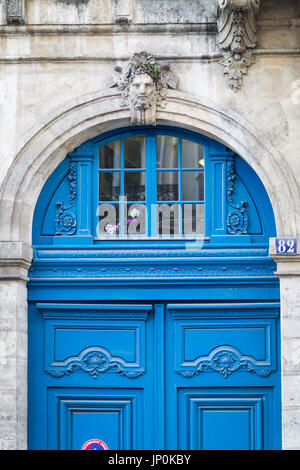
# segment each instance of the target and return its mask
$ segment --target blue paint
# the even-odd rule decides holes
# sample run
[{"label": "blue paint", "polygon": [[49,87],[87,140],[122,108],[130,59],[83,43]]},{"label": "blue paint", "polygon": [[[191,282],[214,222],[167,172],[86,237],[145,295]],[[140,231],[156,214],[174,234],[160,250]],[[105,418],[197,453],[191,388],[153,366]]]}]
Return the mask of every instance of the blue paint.
[{"label": "blue paint", "polygon": [[[274,216],[266,191],[254,171],[238,156],[221,144],[189,131],[170,127],[126,128],[104,134],[82,145],[69,154],[48,179],[37,202],[33,224],[34,259],[29,275],[29,449],[80,449],[89,439],[101,439],[111,450],[154,449],[281,449],[281,419],[279,281],[275,274],[276,266],[268,254],[268,239],[276,236]],[[156,230],[156,212],[150,206],[157,202],[156,135],[164,135],[179,138],[177,175],[182,174],[182,139],[204,146],[205,171],[205,231],[201,239],[174,237],[170,239],[100,239],[96,237],[98,194],[98,148],[117,140],[121,141],[120,173],[136,171],[124,167],[124,138],[139,135],[146,136],[146,205],[150,214],[148,236]],[[184,187],[178,186],[178,203],[183,202]]]},{"label": "blue paint", "polygon": [[285,255],[296,255],[297,253],[297,238],[276,238],[275,240],[275,244],[276,254]]},{"label": "blue paint", "polygon": [[[155,128],[126,128],[121,131],[107,133],[82,145],[69,154],[68,158],[61,163],[45,184],[39,199],[33,223],[33,245],[51,244],[68,246],[97,245],[105,246],[111,244],[110,240],[95,240],[97,223],[98,161],[98,152],[100,147],[117,140],[123,141],[130,136],[146,135],[146,176],[147,196],[146,205],[149,216],[149,234],[155,235],[154,222],[155,212],[151,211],[151,206],[156,203],[156,135],[175,136],[179,138],[179,167],[181,159],[181,146],[182,138],[198,144],[204,147],[205,173],[205,239],[194,245],[223,246],[235,245],[242,246],[254,243],[268,246],[268,238],[275,233],[275,226],[273,212],[266,192],[258,177],[244,161],[224,146],[209,139],[189,131],[159,126]],[[76,199],[73,209],[76,220],[76,231],[71,240],[66,229],[62,236],[55,236],[56,231],[54,222],[57,212],[57,203],[62,201],[67,208],[73,198]],[[235,206],[239,206],[243,200],[247,202],[244,215],[248,220],[246,232],[241,234],[237,231],[234,237],[230,236],[228,220],[233,220],[229,217],[233,210],[236,217],[240,217],[240,209],[234,209],[228,197],[230,164],[234,166],[235,172],[231,193]],[[68,170],[71,164],[76,168],[78,178],[75,197],[70,186]],[[121,148],[121,168],[120,173],[124,175],[124,148],[122,143]],[[147,245],[155,247],[163,241],[160,240],[144,240]],[[177,239],[172,240],[183,247],[188,240],[181,242]],[[133,239],[126,242],[139,247]],[[180,195],[179,204],[183,202]],[[127,172],[136,170],[126,169]]]}]

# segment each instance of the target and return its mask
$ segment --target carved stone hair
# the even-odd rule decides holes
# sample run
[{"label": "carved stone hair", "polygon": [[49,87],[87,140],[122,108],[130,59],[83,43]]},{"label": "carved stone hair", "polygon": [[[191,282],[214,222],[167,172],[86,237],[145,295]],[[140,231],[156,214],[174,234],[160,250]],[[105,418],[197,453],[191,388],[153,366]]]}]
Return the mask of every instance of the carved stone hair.
[{"label": "carved stone hair", "polygon": [[[177,78],[172,72],[168,64],[159,64],[152,54],[143,51],[138,53],[135,53],[124,67],[117,65],[114,70],[120,75],[114,75],[109,85],[112,87],[118,87],[121,92],[123,102],[123,106],[128,106],[131,111],[131,122],[135,124],[155,124],[155,120],[156,106],[164,107],[168,88],[175,89],[179,80]],[[151,110],[151,118],[148,111],[148,117],[137,117],[131,94],[131,84],[136,76],[146,74],[152,79],[155,90],[152,97]]]}]

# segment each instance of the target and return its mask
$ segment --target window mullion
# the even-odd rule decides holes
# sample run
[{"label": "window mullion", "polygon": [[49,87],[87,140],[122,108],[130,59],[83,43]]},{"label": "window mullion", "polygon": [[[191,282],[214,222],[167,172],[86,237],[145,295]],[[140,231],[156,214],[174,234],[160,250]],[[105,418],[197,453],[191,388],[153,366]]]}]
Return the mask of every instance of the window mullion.
[{"label": "window mullion", "polygon": [[178,169],[179,167],[178,174],[178,188],[179,208],[178,214],[179,222],[178,220],[179,226],[179,236],[182,236],[183,232],[182,222],[183,216],[182,192],[182,140],[180,137],[178,140]]},{"label": "window mullion", "polygon": [[146,137],[146,182],[147,193],[146,197],[147,201],[148,227],[148,236],[156,236],[157,227],[156,226],[156,162],[156,138],[155,134],[147,134]]},{"label": "window mullion", "polygon": [[124,200],[124,138],[122,138],[121,141],[121,153],[120,174],[120,193],[121,197],[119,210],[120,224],[120,233],[119,231],[120,236],[124,236],[125,232],[124,234],[125,220],[124,222],[125,215],[124,211],[125,207]]}]

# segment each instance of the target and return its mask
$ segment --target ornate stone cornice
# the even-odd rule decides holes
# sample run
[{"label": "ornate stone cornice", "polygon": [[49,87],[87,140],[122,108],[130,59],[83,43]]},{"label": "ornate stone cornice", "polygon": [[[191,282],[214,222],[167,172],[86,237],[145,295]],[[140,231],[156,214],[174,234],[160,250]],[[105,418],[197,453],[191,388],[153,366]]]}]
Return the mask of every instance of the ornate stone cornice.
[{"label": "ornate stone cornice", "polygon": [[15,281],[28,282],[28,270],[31,264],[32,256],[32,250],[31,246],[25,243],[19,242],[0,241],[0,281]]},{"label": "ornate stone cornice", "polygon": [[256,46],[257,42],[257,35],[256,16],[258,15],[260,4],[260,0],[219,0],[217,25],[218,27],[218,44],[223,54],[223,58],[219,63],[225,67],[224,73],[228,75],[229,85],[235,92],[241,88],[243,81],[243,76],[248,73],[248,68],[254,63],[254,59],[252,51]]}]

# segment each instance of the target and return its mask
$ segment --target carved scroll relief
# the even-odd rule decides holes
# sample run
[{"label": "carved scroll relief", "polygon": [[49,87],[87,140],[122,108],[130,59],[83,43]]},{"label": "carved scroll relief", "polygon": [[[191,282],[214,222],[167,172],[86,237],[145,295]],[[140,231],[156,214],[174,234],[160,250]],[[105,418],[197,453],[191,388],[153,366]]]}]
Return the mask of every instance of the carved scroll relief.
[{"label": "carved scroll relief", "polygon": [[55,367],[50,368],[46,370],[46,373],[55,377],[59,378],[72,373],[77,370],[80,370],[89,374],[96,379],[101,374],[107,371],[116,373],[129,378],[136,378],[145,373],[145,370],[141,368],[136,369],[125,363],[125,361],[117,357],[112,357],[108,351],[100,347],[95,347],[91,348],[84,349],[78,356],[73,356],[67,359],[63,362],[58,363]]},{"label": "carved scroll relief", "polygon": [[62,201],[56,201],[56,214],[55,221],[56,235],[63,235],[67,236],[75,234],[77,228],[77,224],[76,215],[71,209],[75,206],[77,198],[77,167],[76,163],[71,161],[69,171],[67,176],[70,188],[70,199],[68,204],[66,204]]},{"label": "carved scroll relief", "polygon": [[224,73],[228,75],[229,86],[236,92],[242,87],[243,80],[243,76],[248,73],[248,68],[255,62],[252,51],[256,47],[257,39],[257,35],[256,16],[258,15],[260,4],[260,0],[219,0],[218,16],[219,18],[217,23],[218,29],[218,44],[223,54],[223,58],[219,63],[225,67]]},{"label": "carved scroll relief", "polygon": [[227,162],[226,181],[227,179],[227,198],[228,208],[226,224],[227,228],[227,232],[233,235],[242,235],[248,233],[248,217],[247,210],[248,202],[243,200],[238,202],[234,201],[234,193],[236,188],[237,176],[235,169],[235,164],[234,160]]},{"label": "carved scroll relief", "polygon": [[267,367],[263,364],[261,364],[252,357],[242,356],[240,352],[234,348],[229,346],[221,346],[211,351],[208,356],[198,358],[193,365],[182,370],[177,370],[176,373],[188,378],[196,376],[203,372],[209,371],[213,372],[217,372],[225,378],[229,377],[233,373],[238,371],[251,372],[256,374],[261,377],[267,377],[274,371],[269,367]]},{"label": "carved scroll relief", "polygon": [[125,67],[116,66],[115,70],[119,74],[113,77],[109,85],[112,87],[118,87],[121,92],[124,107],[130,107],[131,124],[135,125],[156,125],[156,112],[157,106],[164,107],[168,88],[176,89],[178,79],[172,72],[169,65],[160,65],[152,55],[144,51],[139,53],[134,54]]}]

